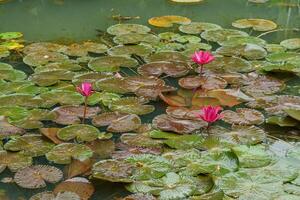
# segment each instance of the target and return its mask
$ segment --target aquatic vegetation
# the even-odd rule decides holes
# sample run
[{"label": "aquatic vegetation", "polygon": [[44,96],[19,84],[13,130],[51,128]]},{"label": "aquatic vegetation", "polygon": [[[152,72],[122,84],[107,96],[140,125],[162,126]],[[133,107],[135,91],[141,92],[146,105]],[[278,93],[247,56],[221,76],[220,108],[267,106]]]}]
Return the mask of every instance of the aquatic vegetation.
[{"label": "aquatic vegetation", "polygon": [[[102,185],[127,189],[130,193],[115,193],[125,199],[151,200],[244,199],[299,199],[300,182],[299,173],[300,151],[297,136],[300,123],[300,101],[298,84],[300,72],[299,37],[283,38],[277,44],[260,34],[277,30],[277,24],[270,20],[257,18],[241,19],[232,22],[232,28],[204,21],[195,21],[183,16],[168,15],[150,18],[147,22],[155,27],[152,31],[147,25],[120,23],[107,28],[99,40],[63,43],[47,42],[29,43],[22,41],[22,33],[0,33],[0,173],[14,177],[5,177],[0,184],[16,183],[13,187],[31,189],[42,188],[29,199],[94,199]],[[274,129],[280,131],[282,136],[287,136],[290,130],[295,140],[291,142],[282,140],[270,134]],[[178,3],[195,1],[172,1]],[[124,20],[120,14],[118,20]],[[104,34],[108,42],[103,41]]]}]

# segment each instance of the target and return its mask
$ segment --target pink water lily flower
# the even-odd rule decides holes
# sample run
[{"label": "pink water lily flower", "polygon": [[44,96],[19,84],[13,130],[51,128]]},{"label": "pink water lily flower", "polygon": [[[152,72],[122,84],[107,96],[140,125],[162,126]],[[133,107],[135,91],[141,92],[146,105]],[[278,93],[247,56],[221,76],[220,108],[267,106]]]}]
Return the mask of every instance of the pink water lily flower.
[{"label": "pink water lily flower", "polygon": [[196,116],[198,117],[205,121],[209,123],[209,124],[214,122],[222,118],[223,116],[220,114],[219,113],[222,109],[222,107],[218,106],[215,107],[211,106],[205,106],[201,109],[201,113]]},{"label": "pink water lily flower", "polygon": [[213,61],[215,58],[210,52],[206,51],[197,51],[199,52],[195,52],[192,57],[193,62],[198,63],[196,64],[200,65],[200,73],[202,76],[203,69],[203,65],[207,64]]},{"label": "pink water lily flower", "polygon": [[92,84],[88,82],[84,82],[84,84],[83,82],[79,88],[77,85],[76,89],[80,94],[86,97],[91,96],[93,94],[92,85]]}]

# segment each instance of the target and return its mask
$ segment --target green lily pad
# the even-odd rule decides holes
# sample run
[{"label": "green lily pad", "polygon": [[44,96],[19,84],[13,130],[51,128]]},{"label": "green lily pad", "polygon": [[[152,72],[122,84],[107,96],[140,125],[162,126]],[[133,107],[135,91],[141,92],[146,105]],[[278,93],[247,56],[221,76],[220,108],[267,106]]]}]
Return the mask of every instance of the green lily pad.
[{"label": "green lily pad", "polygon": [[183,136],[178,135],[180,136],[170,138],[164,141],[165,144],[172,148],[177,149],[185,149],[200,148],[202,147],[203,137],[202,137],[198,135],[181,135]]},{"label": "green lily pad", "polygon": [[300,76],[300,69],[299,67],[289,63],[285,63],[281,64],[280,63],[276,64],[270,64],[265,66],[260,69],[265,72],[284,73],[292,73]]},{"label": "green lily pad", "polygon": [[0,33],[0,39],[5,40],[17,39],[23,37],[23,34],[20,32],[3,32],[5,33]]},{"label": "green lily pad", "polygon": [[30,53],[23,58],[23,62],[28,65],[34,67],[40,66],[41,65],[45,65],[51,62],[62,62],[68,60],[68,57],[65,55],[61,54],[57,52],[43,51],[38,52]]},{"label": "green lily pad", "polygon": [[44,155],[52,149],[52,148],[56,145],[43,139],[41,135],[29,134],[12,138],[4,145],[4,149],[11,151],[20,151],[24,152],[25,155],[28,155],[33,157],[42,156]]},{"label": "green lily pad", "polygon": [[43,87],[39,87],[30,81],[26,81],[18,81],[10,82],[0,83],[0,93],[5,94],[17,93],[30,94],[34,95],[35,94],[40,94],[40,93],[48,91],[48,89]]},{"label": "green lily pad", "polygon": [[93,177],[99,179],[108,181],[113,182],[119,182],[128,183],[132,182],[131,175],[132,177],[133,170],[133,166],[129,163],[121,160],[117,160],[109,159],[107,160],[103,160],[98,162],[94,164],[92,169]]},{"label": "green lily pad", "polygon": [[[224,176],[219,180],[217,181],[217,185],[223,190],[225,194],[235,199],[246,199],[244,200],[257,199],[266,200],[273,199],[277,196],[283,194],[283,183],[276,181],[270,182],[266,181],[263,177],[257,176],[252,176],[244,172],[240,171],[239,172],[231,173]],[[263,171],[260,172],[263,173]]]},{"label": "green lily pad", "polygon": [[162,141],[153,139],[148,136],[149,135],[141,134],[135,134],[125,133],[127,134],[122,134],[122,136],[120,138],[122,142],[122,143],[126,144],[130,146],[143,147],[161,147],[163,143]]},{"label": "green lily pad", "polygon": [[233,29],[215,29],[217,30],[212,30],[204,31],[201,35],[201,37],[208,41],[217,42],[219,43],[222,42],[226,41],[229,38],[235,36],[242,36],[246,37],[249,35],[245,32]]},{"label": "green lily pad", "polygon": [[273,53],[277,53],[286,51],[286,48],[283,46],[279,44],[266,44],[265,47],[268,52]]},{"label": "green lily pad", "polygon": [[277,28],[277,24],[274,22],[270,20],[262,19],[241,19],[234,21],[232,24],[234,27],[243,29],[246,28],[253,28],[253,30],[258,31],[269,31]]},{"label": "green lily pad", "polygon": [[23,53],[28,54],[35,52],[48,52],[46,51],[54,52],[58,52],[62,51],[65,47],[64,45],[60,45],[55,43],[45,42],[36,42],[38,43],[33,43],[28,45],[23,49]]},{"label": "green lily pad", "polygon": [[69,61],[60,62],[56,62],[47,64],[42,66],[36,67],[34,71],[37,73],[41,72],[54,71],[58,70],[73,71],[78,71],[82,69],[82,67],[78,64],[75,62],[70,61],[68,60]]},{"label": "green lily pad", "polygon": [[149,33],[151,29],[148,27],[143,25],[135,24],[115,24],[117,25],[110,26],[107,30],[108,33],[112,35],[120,35],[133,33],[144,34]]},{"label": "green lily pad", "polygon": [[284,191],[290,194],[293,194],[298,196],[299,199],[300,193],[300,186],[295,185],[288,183],[286,184],[284,184]]},{"label": "green lily pad", "polygon": [[56,70],[54,71],[50,71],[40,72],[32,74],[29,78],[29,80],[33,81],[34,83],[40,86],[48,86],[53,85],[57,83],[61,80],[72,80],[74,73],[69,71],[61,70]]},{"label": "green lily pad", "polygon": [[300,38],[290,38],[292,39],[287,39],[282,41],[280,44],[281,45],[286,48],[292,50],[299,49],[300,47]]},{"label": "green lily pad", "polygon": [[246,45],[228,46],[224,46],[217,49],[217,53],[221,55],[228,56],[240,56],[244,57],[249,60],[261,59],[265,57],[267,54],[266,50],[260,46],[259,46],[255,44],[244,44]]},{"label": "green lily pad", "polygon": [[135,165],[135,169],[133,172],[133,178],[136,180],[146,180],[154,178],[159,178],[163,176],[172,170],[172,166],[170,162],[166,159],[160,156],[153,155],[149,154],[142,154],[140,155],[135,155],[130,157],[126,159],[126,162],[128,162],[133,165]]},{"label": "green lily pad", "polygon": [[12,120],[18,120],[24,118],[29,114],[27,109],[21,107],[15,106],[1,106],[0,109],[0,116],[5,116]]},{"label": "green lily pad", "polygon": [[93,152],[90,148],[85,145],[81,144],[69,143],[63,143],[56,146],[50,151],[46,154],[46,158],[50,161],[59,164],[70,164],[72,160],[72,158],[78,160],[83,161],[93,156]]},{"label": "green lily pad", "polygon": [[280,62],[291,61],[295,59],[299,59],[300,55],[299,53],[293,52],[280,52],[278,53],[274,53],[270,54],[266,57],[267,61],[274,62]]},{"label": "green lily pad", "polygon": [[113,40],[114,40],[115,43],[120,44],[124,44],[122,45],[129,44],[134,44],[145,43],[154,44],[159,42],[159,38],[156,36],[152,34],[130,33],[126,34],[123,34],[115,36]]},{"label": "green lily pad", "polygon": [[32,163],[32,157],[26,155],[21,152],[15,153],[8,152],[3,150],[0,150],[0,174],[6,167],[10,169],[10,171],[15,172],[19,170],[20,169],[30,166]]},{"label": "green lily pad", "polygon": [[184,56],[182,53],[174,51],[167,51],[165,52],[160,52],[153,54],[146,58],[147,62],[152,62],[167,61],[174,62],[172,61],[186,62],[188,59],[188,57]]},{"label": "green lily pad", "polygon": [[148,114],[154,111],[155,109],[155,107],[151,105],[144,105],[143,106],[144,102],[141,102],[138,98],[132,97],[128,97],[126,98],[122,98],[118,100],[113,101],[109,106],[109,108],[113,111],[117,111],[123,113],[133,114],[142,115]]},{"label": "green lily pad", "polygon": [[184,25],[179,26],[179,30],[184,33],[189,34],[199,34],[204,31],[213,30],[222,29],[222,27],[216,24],[203,22],[191,22],[190,24]]},{"label": "green lily pad", "polygon": [[19,81],[24,80],[27,76],[23,71],[11,69],[0,69],[0,80],[3,79],[3,80],[12,81]]},{"label": "green lily pad", "polygon": [[35,108],[40,106],[44,106],[42,101],[43,100],[30,94],[15,93],[15,94],[4,95],[0,96],[0,104],[10,106],[18,106],[22,107]]},{"label": "green lily pad", "polygon": [[235,46],[239,45],[254,44],[263,47],[266,45],[266,41],[260,38],[251,36],[231,36],[226,40],[218,43],[223,46]]},{"label": "green lily pad", "polygon": [[299,121],[300,121],[300,109],[285,109],[284,111],[291,117]]},{"label": "green lily pad", "polygon": [[97,139],[100,132],[98,129],[92,126],[83,124],[78,124],[76,125],[72,125],[65,127],[61,129],[57,132],[57,137],[62,140],[64,141],[68,141],[76,138],[79,141],[85,141],[89,142],[94,140]]},{"label": "green lily pad", "polygon": [[71,91],[63,90],[53,90],[48,92],[47,92],[40,95],[40,96],[46,104],[53,105],[59,104],[62,105],[81,105],[79,104],[83,103],[83,98],[79,93]]},{"label": "green lily pad", "polygon": [[114,72],[119,71],[119,67],[133,68],[134,67],[138,64],[137,61],[129,57],[121,56],[104,56],[106,57],[102,57],[96,58],[92,60],[88,63],[89,68],[97,72]]},{"label": "green lily pad", "polygon": [[235,171],[238,169],[238,162],[235,156],[230,152],[204,152],[199,160],[195,160],[189,164],[187,166],[184,173],[186,173],[190,175],[207,174],[212,174],[218,176]]},{"label": "green lily pad", "polygon": [[[115,46],[111,48],[108,50],[108,54],[112,56],[126,56],[135,55],[142,56],[146,56],[152,53],[153,49],[151,47],[144,45],[138,44],[140,45],[121,45]],[[119,66],[118,64],[117,66]]]},{"label": "green lily pad", "polygon": [[210,63],[209,63],[204,66],[208,69],[219,73],[224,72],[248,72],[254,70],[253,67],[250,62],[247,61],[243,59],[235,57],[216,57],[215,60]]},{"label": "green lily pad", "polygon": [[239,163],[240,167],[249,168],[263,167],[266,166],[270,164],[272,160],[272,156],[270,152],[266,150],[266,148],[265,147],[260,145],[252,146],[241,145],[232,148],[233,152],[235,153],[239,160]]}]

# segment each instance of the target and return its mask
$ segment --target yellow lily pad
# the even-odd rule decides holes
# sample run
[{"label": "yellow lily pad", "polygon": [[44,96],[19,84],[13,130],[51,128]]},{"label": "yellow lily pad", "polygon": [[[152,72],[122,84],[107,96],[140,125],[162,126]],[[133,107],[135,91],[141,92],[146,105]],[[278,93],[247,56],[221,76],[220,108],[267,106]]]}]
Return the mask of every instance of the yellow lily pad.
[{"label": "yellow lily pad", "polygon": [[167,16],[162,16],[150,18],[148,21],[148,23],[154,26],[158,27],[162,27],[166,28],[174,26],[172,25],[175,24],[187,24],[191,23],[191,20],[189,18],[181,16],[171,15],[165,15]]},{"label": "yellow lily pad", "polygon": [[258,19],[252,18],[254,19],[240,19],[233,22],[232,25],[233,26],[237,28],[253,28],[253,30],[258,31],[268,31],[273,30],[277,28],[277,24],[274,22],[270,20],[262,19]]}]

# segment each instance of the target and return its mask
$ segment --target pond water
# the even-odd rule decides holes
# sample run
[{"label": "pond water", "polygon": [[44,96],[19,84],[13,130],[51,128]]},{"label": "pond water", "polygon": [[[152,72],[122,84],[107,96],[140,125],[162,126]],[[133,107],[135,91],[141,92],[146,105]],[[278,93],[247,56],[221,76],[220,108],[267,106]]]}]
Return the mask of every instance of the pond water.
[{"label": "pond water", "polygon": [[[300,58],[299,54],[300,22],[300,2],[296,0],[270,0],[266,3],[252,3],[245,0],[205,0],[199,3],[187,4],[176,3],[166,0],[91,0],[87,1],[77,0],[10,0],[6,1],[0,0],[0,33],[7,32],[21,32],[26,46],[31,43],[42,42],[50,42],[68,45],[85,41],[107,42],[106,45],[110,45],[112,37],[105,33],[108,27],[120,22],[145,25],[150,27],[152,32],[156,34],[169,31],[183,34],[178,31],[178,25],[168,28],[155,27],[148,24],[148,18],[167,15],[178,15],[186,17],[195,22],[207,22],[217,24],[225,28],[232,29],[232,22],[239,19],[258,18],[270,20],[277,24],[279,31],[273,31],[260,37],[269,44],[278,43],[284,40],[292,38],[298,38],[298,48],[287,50],[297,55],[293,62],[296,67],[292,69],[271,70],[271,75],[276,81],[265,79],[266,84],[259,82],[250,84],[252,94],[255,93],[255,87],[266,89],[268,94],[289,95],[300,98]],[[290,121],[274,122],[283,126],[266,124],[254,123],[272,135],[292,143],[287,145],[284,141],[278,140],[279,148],[289,148],[299,142],[299,122],[293,117]],[[130,194],[121,183],[112,183],[91,178],[95,191],[91,199],[100,200],[110,200]],[[21,199],[28,199],[35,194],[44,191],[52,191],[57,184],[47,184],[47,188],[35,189],[24,189],[13,183],[0,183],[0,200],[2,190],[4,190],[8,199],[14,200]],[[27,55],[19,50],[6,57],[0,58],[0,62],[11,64],[16,69],[32,75],[37,66],[28,67],[28,63],[36,61],[32,60],[22,62],[22,57]],[[165,113],[167,104],[162,101],[147,103],[156,107],[155,111],[141,117],[143,123],[151,123],[155,116]],[[280,101],[294,103],[294,108],[299,112],[300,103],[299,99],[294,101],[275,99],[272,103],[268,102],[258,109],[266,118],[274,115],[267,113],[272,111],[262,109],[269,104],[276,104]],[[71,79],[65,78],[66,85],[56,86],[46,84],[45,87],[70,90],[69,85]],[[281,84],[280,81],[285,81],[286,87],[273,93],[269,91],[275,88],[267,84]],[[163,80],[169,85],[179,88],[178,78],[167,78]],[[252,36],[259,36],[267,31],[262,32],[249,29],[238,29]],[[49,164],[44,155],[33,159],[33,164]],[[66,127],[50,120],[45,120],[43,127]],[[13,177],[14,175],[8,168],[0,174],[0,180],[6,177]],[[121,74],[124,76],[137,74],[136,70],[128,69],[122,69]],[[212,51],[219,47],[217,43],[202,38],[202,42],[212,45]],[[288,196],[292,199],[299,197],[300,188],[298,179],[296,192],[292,193],[294,197]],[[143,56],[131,56],[137,60],[143,62],[148,59]],[[86,62],[82,61],[82,71],[89,71]],[[221,122],[217,124],[230,129],[230,123]],[[253,67],[252,71],[258,71],[262,64],[252,62],[259,67]],[[0,153],[0,171],[5,158]],[[116,17],[133,17],[133,19],[123,21]],[[233,105],[233,110],[237,107],[246,108],[245,104]],[[65,165],[55,164],[49,163],[63,170]],[[0,115],[9,113],[1,110],[1,106],[8,106],[5,104],[0,106]],[[39,133],[37,129],[27,129],[31,133]],[[0,74],[0,89],[4,89],[2,79]],[[118,141],[119,135],[114,133],[113,140]],[[79,78],[76,83],[73,78],[73,83],[77,84],[84,79]],[[241,72],[245,75],[252,70],[241,71],[236,72]],[[189,199],[186,196],[172,199]],[[6,138],[2,140],[5,144],[10,139]],[[3,96],[0,96],[0,103],[4,102]],[[296,157],[300,159],[299,147]],[[82,60],[91,59],[82,55]],[[51,110],[55,108],[54,104],[47,109]],[[74,61],[77,56],[69,55]],[[101,105],[103,109],[108,110],[107,106]],[[265,60],[266,55],[257,60]],[[239,90],[239,85],[231,87]],[[10,94],[0,91],[0,95]],[[59,74],[60,78],[64,76],[69,74]],[[252,81],[251,74],[247,80]],[[144,84],[141,80],[137,80],[140,84]],[[284,65],[286,60],[279,62]],[[26,143],[17,143],[22,146]],[[213,196],[207,199],[214,200]],[[29,110],[34,107],[27,106]],[[47,102],[52,97],[47,97]],[[92,57],[98,57],[97,53]],[[225,105],[226,109],[232,109]],[[0,120],[0,126],[4,125]],[[271,142],[264,139],[263,142]],[[83,103],[80,99],[78,104]],[[290,125],[284,126],[285,122]],[[102,127],[101,131],[107,130]],[[275,117],[281,115],[276,113]],[[6,130],[4,126],[0,129]],[[6,70],[1,73],[8,73]],[[296,119],[300,118],[299,113]],[[222,72],[222,68],[217,76]],[[18,106],[18,101],[14,100]],[[91,120],[87,121],[91,125]],[[137,85],[129,85],[133,87]]]}]

